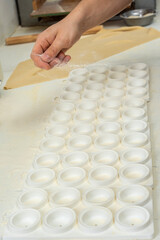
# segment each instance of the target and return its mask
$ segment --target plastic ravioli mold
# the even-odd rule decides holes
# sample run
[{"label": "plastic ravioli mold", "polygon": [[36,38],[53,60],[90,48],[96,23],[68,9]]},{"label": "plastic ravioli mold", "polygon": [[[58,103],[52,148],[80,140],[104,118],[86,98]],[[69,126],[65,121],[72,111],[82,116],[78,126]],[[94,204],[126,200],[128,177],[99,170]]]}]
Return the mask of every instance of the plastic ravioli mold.
[{"label": "plastic ravioli mold", "polygon": [[144,63],[135,63],[131,65],[113,65],[96,63],[83,68],[75,69],[70,74],[58,100],[54,101],[54,108],[45,130],[44,137],[41,142],[31,168],[26,177],[24,186],[17,200],[17,205],[9,218],[4,230],[3,240],[21,240],[92,239],[118,240],[141,239],[151,239],[154,234],[152,189],[153,183],[151,150],[150,133],[147,110],[147,102],[149,98],[149,67]]}]

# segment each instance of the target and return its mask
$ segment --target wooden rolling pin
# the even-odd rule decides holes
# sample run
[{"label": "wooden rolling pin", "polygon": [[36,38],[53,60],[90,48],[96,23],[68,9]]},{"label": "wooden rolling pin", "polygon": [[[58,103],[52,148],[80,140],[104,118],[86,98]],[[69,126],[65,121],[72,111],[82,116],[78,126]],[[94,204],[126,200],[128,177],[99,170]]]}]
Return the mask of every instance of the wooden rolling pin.
[{"label": "wooden rolling pin", "polygon": [[[19,44],[28,43],[35,42],[38,36],[38,34],[34,34],[30,35],[26,35],[13,37],[6,38],[5,41],[6,45],[12,45]],[[83,33],[83,35],[84,35],[94,34],[100,31],[103,27],[102,25],[97,25],[99,26],[96,26],[90,29]]]}]

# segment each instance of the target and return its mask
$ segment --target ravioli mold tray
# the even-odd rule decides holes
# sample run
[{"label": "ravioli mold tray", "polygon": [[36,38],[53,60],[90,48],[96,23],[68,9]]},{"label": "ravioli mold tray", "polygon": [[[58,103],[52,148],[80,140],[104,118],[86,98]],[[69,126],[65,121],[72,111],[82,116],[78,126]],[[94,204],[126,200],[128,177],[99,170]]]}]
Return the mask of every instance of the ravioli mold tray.
[{"label": "ravioli mold tray", "polygon": [[27,175],[16,205],[4,229],[3,240],[21,240],[94,239],[117,240],[152,239],[154,235],[153,206],[152,189],[153,185],[152,162],[150,135],[150,128],[148,120],[147,103],[149,99],[149,67],[144,63],[136,63],[129,65],[111,65],[104,61],[104,63],[96,63],[71,71],[59,99],[54,102],[54,107],[45,130],[44,136],[38,149],[31,168]]}]

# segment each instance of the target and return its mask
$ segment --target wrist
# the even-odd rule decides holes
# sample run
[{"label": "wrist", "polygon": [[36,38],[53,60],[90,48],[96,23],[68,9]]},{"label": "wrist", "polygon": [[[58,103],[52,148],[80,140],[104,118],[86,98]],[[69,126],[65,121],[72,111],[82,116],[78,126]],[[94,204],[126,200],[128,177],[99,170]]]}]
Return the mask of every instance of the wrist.
[{"label": "wrist", "polygon": [[85,19],[86,19],[84,15],[83,11],[82,11],[79,9],[75,9],[70,13],[69,13],[65,19],[65,20],[70,22],[70,23],[75,29],[76,27],[78,32],[79,30],[79,34],[82,35],[87,29],[88,31],[87,25],[86,27]]}]

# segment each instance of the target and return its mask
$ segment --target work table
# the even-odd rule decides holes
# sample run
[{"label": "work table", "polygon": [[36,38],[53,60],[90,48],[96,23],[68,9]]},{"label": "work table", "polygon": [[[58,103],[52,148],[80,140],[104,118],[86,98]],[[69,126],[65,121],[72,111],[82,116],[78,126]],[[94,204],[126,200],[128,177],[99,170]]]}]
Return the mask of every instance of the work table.
[{"label": "work table", "polygon": [[[1,238],[1,229],[5,223],[8,216],[13,209],[18,195],[23,185],[26,173],[30,168],[40,142],[44,134],[44,131],[53,108],[53,100],[60,92],[62,84],[62,79],[53,81],[12,90],[1,90],[0,97],[0,141],[1,145],[0,150],[0,230],[0,240]],[[149,107],[149,114],[151,129],[151,131],[153,167],[154,179],[154,202],[155,210],[154,215],[156,232],[156,236],[155,240],[160,238],[160,222],[157,220],[160,219],[160,207],[159,203],[160,199],[160,163],[159,159],[160,153],[160,115],[159,111],[160,95],[160,84],[159,80],[160,72],[160,39],[155,40],[144,44],[108,58],[107,61],[110,63],[121,63],[144,62],[150,65],[150,94],[151,100],[148,105]],[[18,63],[29,58],[34,43],[26,44],[11,46],[0,46],[0,59],[4,72],[4,84]],[[120,27],[125,25],[121,22],[106,23],[105,28]],[[154,27],[160,30],[160,19],[158,16],[155,22],[148,27]],[[23,29],[19,28],[14,35],[22,33]],[[24,34],[30,32],[29,28]],[[39,27],[37,32],[39,32]]]}]

